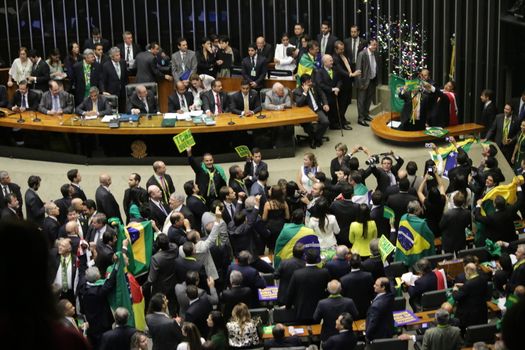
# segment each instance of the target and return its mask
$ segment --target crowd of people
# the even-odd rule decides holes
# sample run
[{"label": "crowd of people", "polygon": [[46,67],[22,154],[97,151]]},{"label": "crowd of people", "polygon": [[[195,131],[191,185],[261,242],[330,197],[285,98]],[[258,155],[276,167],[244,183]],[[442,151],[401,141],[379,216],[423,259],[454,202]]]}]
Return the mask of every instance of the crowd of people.
[{"label": "crowd of people", "polygon": [[[457,166],[449,170],[445,179],[443,163],[429,159],[420,173],[415,161],[406,162],[392,151],[377,156],[361,145],[349,150],[345,144],[337,144],[335,157],[326,172],[321,169],[314,154],[306,153],[295,180],[281,179],[274,184],[269,183],[270,168],[257,148],[243,165],[233,165],[226,172],[208,152],[198,161],[187,148],[188,162],[196,176],[176,189],[164,161],[156,161],[144,188],[140,174],[131,173],[121,207],[111,191],[112,182],[110,174],[101,174],[94,200],[84,193],[79,169],[67,171],[68,182],[59,188],[63,198],[43,201],[38,193],[42,178],[31,175],[24,196],[5,170],[0,172],[2,212],[0,222],[10,223],[24,218],[38,226],[39,234],[46,239],[49,256],[49,282],[57,298],[63,324],[85,334],[94,348],[127,348],[132,341],[140,350],[146,336],[151,337],[154,349],[244,348],[262,344],[261,321],[249,311],[260,306],[258,290],[267,286],[264,273],[279,281],[274,313],[284,307],[295,324],[314,324],[322,322],[321,339],[323,349],[352,349],[359,338],[368,341],[394,337],[393,307],[395,294],[406,291],[413,311],[421,310],[421,294],[443,288],[431,262],[424,257],[442,252],[455,254],[467,248],[467,232],[479,223],[484,224],[483,238],[475,241],[476,246],[488,245],[486,238],[501,250],[495,265],[483,267],[475,254],[464,257],[464,271],[449,282],[452,287],[450,305],[446,303],[436,314],[439,327],[424,334],[422,343],[438,341],[440,332],[455,334],[460,345],[466,327],[488,323],[486,302],[490,297],[522,299],[525,289],[525,245],[520,244],[513,222],[523,210],[522,178],[517,177],[511,190],[514,200],[503,194],[493,197],[495,212],[482,212],[482,199],[505,181],[496,159],[497,148],[493,145],[483,146],[481,165],[475,166],[463,146],[451,138],[451,144],[457,154]],[[118,228],[111,224],[110,217],[126,223],[151,221],[155,233],[148,274],[137,277],[147,302],[147,335],[127,325],[129,316],[125,308],[110,309],[107,296],[115,287],[115,270],[119,268],[117,254],[126,254],[131,243],[128,239],[117,249]],[[399,260],[418,277],[412,285],[408,281],[399,288],[385,271],[388,264]],[[427,234],[429,249],[414,257],[397,253],[410,250],[406,245],[407,226],[414,236]],[[283,324],[273,327],[273,338],[266,347],[300,345],[299,339],[284,337]],[[398,247],[396,253],[382,259],[379,240],[383,235]],[[366,318],[365,335],[352,332],[352,322]],[[367,155],[366,167],[362,169],[356,156],[360,151]],[[366,184],[371,174],[378,186],[373,190]],[[441,247],[436,251],[433,240],[441,237]],[[273,256],[273,264],[261,259],[263,255]],[[413,339],[410,335],[402,334],[400,339]],[[387,208],[393,212],[392,216],[385,215]]]}]

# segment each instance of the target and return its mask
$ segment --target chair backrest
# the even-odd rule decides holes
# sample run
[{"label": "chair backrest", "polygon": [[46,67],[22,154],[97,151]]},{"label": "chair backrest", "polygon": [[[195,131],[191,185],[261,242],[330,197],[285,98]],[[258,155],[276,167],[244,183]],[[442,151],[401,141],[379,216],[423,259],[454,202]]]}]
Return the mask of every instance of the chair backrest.
[{"label": "chair backrest", "polygon": [[271,91],[271,88],[263,88],[262,90],[261,88],[260,94],[260,98],[262,105],[265,101],[266,93],[269,91]]},{"label": "chair backrest", "polygon": [[253,309],[249,309],[252,318],[255,318],[260,317],[261,321],[263,325],[267,325],[271,324],[270,321],[270,311],[266,308],[257,308]]},{"label": "chair backrest", "polygon": [[232,66],[230,69],[230,73],[231,77],[235,77],[242,76],[242,66]]},{"label": "chair backrest", "polygon": [[262,276],[265,281],[267,286],[274,286],[275,284],[274,274],[272,273],[264,273],[260,275]]},{"label": "chair backrest", "polygon": [[406,310],[406,298],[402,296],[399,296],[394,299],[394,305],[393,311],[397,311]]},{"label": "chair backrest", "polygon": [[408,269],[406,265],[405,266],[403,262],[392,262],[390,265],[385,267],[385,273],[386,277],[390,278],[401,277],[404,273],[408,272]]},{"label": "chair backrest", "polygon": [[378,339],[371,341],[369,349],[372,350],[408,350],[408,340],[405,340],[389,338],[390,339]]},{"label": "chair backrest", "polygon": [[34,91],[38,96],[38,100],[40,101],[42,97],[43,93],[43,91],[39,89],[32,89],[33,93]]},{"label": "chair backrest", "polygon": [[447,253],[443,254],[433,255],[425,257],[427,259],[428,259],[431,264],[432,268],[435,268],[439,262],[450,260],[454,259],[454,255],[451,253]]},{"label": "chair backrest", "polygon": [[105,97],[108,101],[112,109],[113,114],[114,113],[117,113],[119,109],[119,101],[118,96],[114,95],[105,95]]},{"label": "chair backrest", "polygon": [[272,324],[278,323],[289,324],[294,324],[296,321],[296,310],[294,309],[278,308],[274,308],[272,314]]},{"label": "chair backrest", "polygon": [[465,340],[470,345],[476,342],[480,342],[481,341],[492,344],[495,342],[495,335],[497,331],[496,324],[485,324],[481,325],[477,325],[466,327]]},{"label": "chair backrest", "polygon": [[423,293],[421,297],[421,305],[422,311],[427,311],[432,310],[439,309],[443,302],[447,301],[447,290],[439,290],[435,291],[431,291]]},{"label": "chair backrest", "polygon": [[458,258],[463,258],[469,255],[477,256],[479,260],[480,264],[482,262],[490,261],[491,257],[489,253],[486,249],[485,247],[481,247],[477,248],[469,249],[462,250],[457,253]]},{"label": "chair backrest", "polygon": [[155,97],[157,106],[158,106],[158,87],[157,83],[135,83],[131,84],[127,84],[125,88],[126,94],[126,103],[127,103],[135,91],[136,87],[140,85],[143,85],[148,91],[152,91],[154,96]]},{"label": "chair backrest", "polygon": [[271,69],[270,68],[267,72],[267,76],[268,78],[273,77],[288,77],[293,76],[293,72],[289,70]]}]

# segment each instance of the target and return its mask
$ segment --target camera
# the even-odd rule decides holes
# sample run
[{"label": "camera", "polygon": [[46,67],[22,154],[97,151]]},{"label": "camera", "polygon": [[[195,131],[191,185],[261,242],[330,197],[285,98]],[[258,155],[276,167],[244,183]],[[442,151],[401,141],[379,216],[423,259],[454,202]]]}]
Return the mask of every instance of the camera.
[{"label": "camera", "polygon": [[371,155],[370,158],[365,161],[365,164],[369,166],[374,165],[379,163],[379,155]]},{"label": "camera", "polygon": [[428,175],[429,174],[433,174],[434,172],[433,167],[428,167],[427,170]]},{"label": "camera", "polygon": [[425,143],[424,147],[429,149],[433,148],[433,147],[432,143]]}]

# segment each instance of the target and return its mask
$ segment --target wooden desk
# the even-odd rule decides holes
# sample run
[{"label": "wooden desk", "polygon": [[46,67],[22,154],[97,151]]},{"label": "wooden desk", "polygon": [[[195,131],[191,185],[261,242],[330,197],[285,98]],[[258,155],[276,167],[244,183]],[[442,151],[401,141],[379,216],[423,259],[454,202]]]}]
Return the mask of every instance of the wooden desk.
[{"label": "wooden desk", "polygon": [[[427,135],[422,131],[405,131],[393,129],[387,126],[390,120],[399,120],[399,113],[395,113],[385,112],[375,117],[370,124],[370,126],[375,135],[381,138],[393,141],[402,142],[406,143],[411,142],[432,141],[437,140],[435,137]],[[466,123],[461,125],[451,126],[446,128],[449,132],[446,136],[452,136],[472,134],[478,134],[484,130],[484,126],[476,123]]]},{"label": "wooden desk", "polygon": [[[420,320],[414,322],[407,325],[405,326],[417,326],[421,325],[425,323],[431,323],[435,320],[434,315],[435,314],[437,310],[429,310],[431,311],[420,312],[415,314],[416,316],[420,318]],[[360,320],[355,320],[353,323],[353,331],[356,332],[364,332],[366,328],[366,322],[365,318]]]},{"label": "wooden desk", "polygon": [[[227,78],[218,78],[222,83],[224,91],[229,92],[239,91],[242,78],[234,77]],[[272,88],[274,83],[278,82],[282,84],[292,92],[296,87],[296,80],[274,79],[264,79],[263,84],[264,88]]]},{"label": "wooden desk", "polygon": [[[120,128],[110,129],[106,123],[102,123],[100,119],[81,121],[74,115],[65,115],[61,118],[56,116],[50,116],[35,112],[26,112],[22,113],[25,123],[17,123],[20,114],[12,114],[0,119],[0,126],[45,131],[51,131],[67,133],[98,134],[129,135],[153,135],[162,134],[175,135],[190,127],[192,133],[229,132],[239,130],[248,130],[298,124],[317,121],[317,114],[307,107],[297,107],[280,111],[265,111],[266,118],[259,120],[256,116],[250,117],[242,117],[227,113],[216,116],[216,126],[196,126],[191,122],[177,121],[176,127],[161,128],[162,115],[155,115],[149,119],[145,116],[141,116],[138,123],[132,123],[124,122],[120,123]],[[32,122],[33,115],[38,115],[42,122]],[[231,119],[235,125],[228,125]]]},{"label": "wooden desk", "polygon": [[[294,326],[293,325],[294,329],[303,329],[304,333],[295,333],[294,335],[300,337],[306,337],[310,335],[315,336],[319,336],[321,333],[321,324],[316,324],[312,325],[298,325]],[[289,326],[285,326],[285,337],[289,337],[293,335],[289,332]],[[269,333],[271,334],[263,334],[262,338],[265,339],[273,339],[273,334]],[[311,334],[309,334],[309,328],[311,328]]]}]

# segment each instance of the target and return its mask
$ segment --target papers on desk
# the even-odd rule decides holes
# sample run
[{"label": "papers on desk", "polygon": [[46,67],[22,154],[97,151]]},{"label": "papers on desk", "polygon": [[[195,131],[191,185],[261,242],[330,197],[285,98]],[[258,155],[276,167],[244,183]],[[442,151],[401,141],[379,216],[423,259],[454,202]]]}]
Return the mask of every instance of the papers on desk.
[{"label": "papers on desk", "polygon": [[163,117],[163,119],[177,119],[177,114],[175,113],[165,113]]},{"label": "papers on desk", "polygon": [[401,277],[401,281],[405,283],[408,286],[413,286],[415,285],[415,281],[420,277],[416,275],[415,275],[411,272],[406,272],[408,273],[404,273]]},{"label": "papers on desk", "polygon": [[189,113],[191,117],[198,117],[202,115],[203,113],[203,111],[201,110],[197,110],[195,111],[190,111]]},{"label": "papers on desk", "polygon": [[104,116],[101,120],[101,122],[106,123],[108,123],[113,120],[118,118],[117,115],[111,114],[113,115],[108,115]]},{"label": "papers on desk", "polygon": [[86,120],[93,120],[99,118],[95,115],[91,116],[84,116],[83,119]]},{"label": "papers on desk", "polygon": [[296,328],[292,326],[290,326],[289,325],[288,330],[291,336],[297,335],[301,335],[305,333],[304,329],[302,328]]},{"label": "papers on desk", "polygon": [[408,310],[404,310],[402,311],[397,311],[393,312],[393,316],[395,325],[395,327],[399,327],[411,324],[420,320],[421,319],[412,312],[412,311]]},{"label": "papers on desk", "polygon": [[391,120],[388,124],[389,127],[394,129],[398,129],[400,127],[401,123],[400,121]]}]

